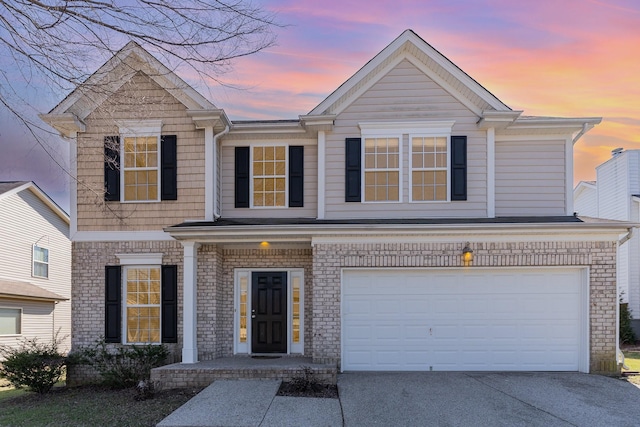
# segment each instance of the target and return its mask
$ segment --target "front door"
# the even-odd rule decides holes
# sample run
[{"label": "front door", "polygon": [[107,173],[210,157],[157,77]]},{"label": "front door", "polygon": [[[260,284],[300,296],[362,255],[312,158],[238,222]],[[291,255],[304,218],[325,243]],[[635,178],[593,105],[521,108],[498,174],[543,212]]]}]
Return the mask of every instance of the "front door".
[{"label": "front door", "polygon": [[252,353],[287,353],[287,272],[252,272],[252,301],[251,305]]}]

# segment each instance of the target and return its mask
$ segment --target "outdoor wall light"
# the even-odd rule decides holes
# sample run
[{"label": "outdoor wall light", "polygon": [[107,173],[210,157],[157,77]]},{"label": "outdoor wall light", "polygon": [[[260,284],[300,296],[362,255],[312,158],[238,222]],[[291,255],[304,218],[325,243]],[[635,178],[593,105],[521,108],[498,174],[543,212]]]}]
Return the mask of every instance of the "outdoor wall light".
[{"label": "outdoor wall light", "polygon": [[462,251],[462,260],[464,265],[466,266],[470,265],[473,261],[473,251],[470,247],[470,243],[468,241]]}]

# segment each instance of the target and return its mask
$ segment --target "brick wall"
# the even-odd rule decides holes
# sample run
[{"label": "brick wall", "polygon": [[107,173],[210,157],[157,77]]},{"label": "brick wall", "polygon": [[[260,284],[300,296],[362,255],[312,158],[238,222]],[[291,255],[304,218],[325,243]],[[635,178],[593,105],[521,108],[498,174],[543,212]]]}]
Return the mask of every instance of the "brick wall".
[{"label": "brick wall", "polygon": [[[105,265],[119,265],[119,260],[115,254],[130,253],[163,253],[163,265],[178,265],[178,296],[179,300],[178,309],[178,321],[179,343],[167,345],[171,353],[170,362],[177,361],[181,357],[182,315],[182,266],[183,250],[181,244],[175,241],[154,242],[72,242],[72,349],[76,350],[82,347],[91,345],[105,335]],[[95,380],[96,373],[84,367],[77,367],[70,370],[68,375],[70,384],[75,384]]]},{"label": "brick wall", "polygon": [[[495,243],[473,243],[474,259],[472,268],[508,266],[589,266],[590,312],[590,372],[611,373],[618,372],[615,361],[616,345],[616,242],[501,242]],[[313,306],[315,315],[313,329],[314,337],[312,354],[315,363],[326,363],[339,362],[341,352],[340,345],[340,329],[341,269],[345,267],[462,267],[461,254],[464,243],[383,243],[355,244],[315,244],[313,248]]]}]

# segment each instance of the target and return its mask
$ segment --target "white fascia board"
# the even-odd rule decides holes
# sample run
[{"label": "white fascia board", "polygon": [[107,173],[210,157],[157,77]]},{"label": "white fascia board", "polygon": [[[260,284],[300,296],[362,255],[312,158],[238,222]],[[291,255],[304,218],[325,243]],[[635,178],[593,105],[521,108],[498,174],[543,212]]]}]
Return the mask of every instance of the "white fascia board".
[{"label": "white fascia board", "polygon": [[162,231],[80,231],[71,236],[71,240],[75,242],[99,242],[97,241],[108,242],[135,241],[170,241],[174,240],[169,234]]},{"label": "white fascia board", "polygon": [[[106,86],[110,89],[102,92],[105,94],[97,98],[90,105],[96,105],[106,99],[107,94],[116,91],[125,83],[127,79],[119,79],[115,81],[109,81],[109,74],[131,56],[135,55],[141,60],[141,67],[137,69],[131,69],[131,74],[141,70],[189,109],[217,109],[217,107],[205,98],[147,51],[134,42],[130,42],[119,51],[73,91],[61,102],[51,110],[50,114],[60,114],[69,112],[82,98],[92,94],[91,87]],[[85,118],[92,110],[86,108],[78,114],[80,119]]]},{"label": "white fascia board", "polygon": [[[381,51],[310,112],[308,115],[321,114],[328,109],[378,67],[387,60],[399,50],[404,48],[403,45],[408,42],[412,44],[482,99],[497,110],[511,110],[507,106],[452,62],[412,31],[406,29],[402,34]],[[413,64],[418,66],[423,72],[427,67],[418,61],[413,60],[413,55],[409,55],[405,52],[400,59],[410,59]],[[435,81],[446,88],[452,88],[448,83],[443,84],[444,80],[431,70],[427,73],[431,77],[436,76]],[[374,83],[390,69],[386,66],[376,78],[371,79]],[[476,106],[471,110],[480,116],[481,112]],[[351,104],[353,96],[344,103],[347,105]],[[393,66],[397,65],[398,61],[393,61]]]},{"label": "white fascia board", "polygon": [[507,238],[511,241],[521,241],[525,239],[536,241],[559,240],[558,236],[575,241],[617,241],[620,235],[628,232],[629,228],[638,225],[634,223],[600,223],[568,223],[522,224],[502,223],[462,224],[458,225],[432,224],[419,225],[411,224],[376,225],[368,224],[349,224],[329,225],[324,227],[303,225],[273,226],[229,226],[212,228],[208,227],[185,227],[164,229],[176,239],[211,243],[240,242],[301,242],[323,238],[347,243],[360,240],[377,241],[383,238],[395,239],[402,235],[402,241],[411,241],[422,242],[445,238],[449,240],[455,237],[467,241],[485,241],[489,240],[502,241]]}]

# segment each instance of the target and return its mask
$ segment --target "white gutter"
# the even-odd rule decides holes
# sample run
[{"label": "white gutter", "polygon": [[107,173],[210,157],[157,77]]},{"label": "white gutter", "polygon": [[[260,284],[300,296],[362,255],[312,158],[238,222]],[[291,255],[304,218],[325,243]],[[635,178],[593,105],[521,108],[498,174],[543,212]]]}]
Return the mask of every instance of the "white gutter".
[{"label": "white gutter", "polygon": [[220,213],[218,203],[218,163],[218,150],[217,143],[219,138],[227,134],[230,130],[230,126],[226,125],[225,129],[218,133],[213,136],[213,176],[213,214],[213,219],[214,221],[220,217]]},{"label": "white gutter", "polygon": [[593,128],[594,124],[585,122],[584,124],[583,122],[582,130],[573,138],[572,143],[575,144],[586,132],[592,128]]}]

